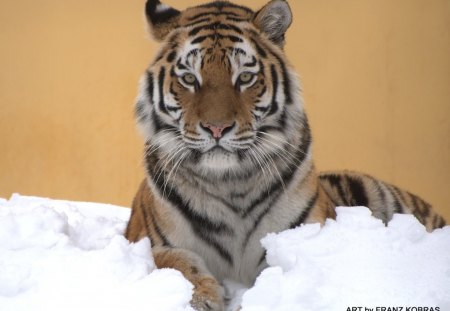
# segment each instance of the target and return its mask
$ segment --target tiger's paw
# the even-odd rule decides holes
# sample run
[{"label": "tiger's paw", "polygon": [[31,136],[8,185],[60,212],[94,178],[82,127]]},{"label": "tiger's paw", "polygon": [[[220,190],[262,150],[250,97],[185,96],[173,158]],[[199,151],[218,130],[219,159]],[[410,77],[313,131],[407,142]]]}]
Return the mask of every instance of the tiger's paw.
[{"label": "tiger's paw", "polygon": [[222,286],[213,278],[208,276],[201,278],[194,283],[195,288],[194,289],[193,297],[191,301],[191,306],[197,311],[224,311],[224,292]]}]

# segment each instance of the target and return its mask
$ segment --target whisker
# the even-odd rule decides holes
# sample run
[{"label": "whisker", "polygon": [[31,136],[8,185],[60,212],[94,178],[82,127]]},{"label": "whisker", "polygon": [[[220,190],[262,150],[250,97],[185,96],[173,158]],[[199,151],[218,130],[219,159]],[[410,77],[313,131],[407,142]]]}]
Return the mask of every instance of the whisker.
[{"label": "whisker", "polygon": [[[177,166],[180,161],[180,159],[178,159],[173,166],[172,166],[166,179],[163,188],[163,197],[165,194],[166,188],[168,184],[173,173]],[[179,153],[182,152],[182,156],[187,147],[182,147],[176,152],[172,155],[171,160],[168,161],[168,164],[169,163],[174,160]]]},{"label": "whisker", "polygon": [[[258,146],[254,145],[254,146],[261,156],[268,160],[266,163],[267,164],[271,164],[275,171],[278,176],[278,178],[284,190],[286,190],[284,181],[279,171],[275,162],[272,157],[268,154],[263,152]],[[270,166],[269,165],[269,169],[272,175],[273,177],[274,175],[274,174],[270,168]],[[270,163],[269,162],[270,160]]]},{"label": "whisker", "polygon": [[268,179],[264,168],[259,160],[257,154],[256,156],[256,152],[252,149],[249,149],[250,153],[249,153],[257,163],[259,165],[254,165],[260,167],[263,174],[264,179],[266,187],[266,191],[268,195],[269,193],[269,188]]}]

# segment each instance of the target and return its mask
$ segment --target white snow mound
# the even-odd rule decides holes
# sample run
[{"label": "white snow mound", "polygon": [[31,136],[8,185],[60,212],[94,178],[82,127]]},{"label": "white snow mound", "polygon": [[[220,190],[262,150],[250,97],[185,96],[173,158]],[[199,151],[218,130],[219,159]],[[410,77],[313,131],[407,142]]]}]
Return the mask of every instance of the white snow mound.
[{"label": "white snow mound", "polygon": [[247,291],[243,296],[242,311],[266,311],[311,310],[315,311],[352,310],[393,310],[388,308],[399,307],[394,310],[430,311],[450,311],[450,226],[428,233],[422,225],[411,215],[396,214],[387,227],[378,219],[371,216],[370,210],[364,207],[338,207],[336,220],[328,219],[322,228],[317,224],[309,224],[277,234],[270,234],[261,241],[267,252],[267,261],[271,267],[264,270],[258,278],[254,287]]},{"label": "white snow mound", "polygon": [[[427,233],[424,228],[413,216],[396,215],[387,227],[372,216],[366,207],[337,208],[337,220],[328,220],[322,228],[316,224],[309,224],[277,234],[270,234],[261,241],[267,252],[268,268],[259,276],[254,287],[247,290],[238,284],[226,282],[232,301],[227,310],[234,311],[242,299],[242,311],[325,311],[355,310],[380,307],[414,307],[413,311],[450,311],[450,226]],[[0,311],[42,310],[51,311],[70,310],[130,310],[143,308],[154,311],[193,310],[189,305],[193,287],[179,272],[169,269],[155,269],[149,241],[145,239],[135,244],[128,243],[123,234],[130,213],[129,209],[103,204],[62,201],[15,195],[9,200],[0,199]]]},{"label": "white snow mound", "polygon": [[189,305],[193,286],[177,271],[169,269],[155,270],[149,240],[144,239],[135,244],[131,244],[122,236],[130,213],[129,209],[103,204],[60,201],[14,195],[9,201],[0,200],[0,311],[26,311],[44,310],[48,311],[71,310],[121,310],[137,310],[153,304],[152,310],[162,311],[193,310]]}]

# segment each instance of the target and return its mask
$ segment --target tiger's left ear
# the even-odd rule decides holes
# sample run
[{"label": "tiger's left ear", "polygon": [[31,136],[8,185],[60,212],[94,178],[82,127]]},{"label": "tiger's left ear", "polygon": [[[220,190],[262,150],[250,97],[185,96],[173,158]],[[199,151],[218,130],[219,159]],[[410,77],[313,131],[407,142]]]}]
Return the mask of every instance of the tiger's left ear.
[{"label": "tiger's left ear", "polygon": [[147,0],[145,8],[146,17],[151,31],[153,35],[156,40],[161,41],[174,29],[177,27],[179,18],[181,13],[177,10],[169,6],[162,3],[158,0]]},{"label": "tiger's left ear", "polygon": [[272,0],[257,12],[255,14],[253,22],[261,31],[267,35],[270,40],[281,47],[283,47],[285,42],[285,33],[291,24],[292,22],[292,13],[287,1],[283,0]]}]

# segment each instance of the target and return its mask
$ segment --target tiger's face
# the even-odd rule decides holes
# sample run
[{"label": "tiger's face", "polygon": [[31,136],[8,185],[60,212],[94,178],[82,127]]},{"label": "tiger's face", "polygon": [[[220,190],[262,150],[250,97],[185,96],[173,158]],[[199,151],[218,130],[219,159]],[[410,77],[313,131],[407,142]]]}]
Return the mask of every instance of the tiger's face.
[{"label": "tiger's face", "polygon": [[224,2],[218,1],[179,12],[156,1],[147,1],[147,16],[155,37],[162,40],[162,49],[143,77],[136,112],[139,123],[143,129],[145,137],[153,149],[164,153],[175,162],[194,162],[205,170],[219,173],[232,170],[241,170],[245,166],[261,166],[272,159],[270,155],[280,153],[289,143],[289,133],[296,130],[296,125],[301,117],[301,105],[295,85],[296,78],[289,69],[282,50],[285,31],[290,23],[290,17],[280,22],[279,18],[291,12],[286,2],[281,0],[270,1],[268,7],[256,13],[247,8]]}]

